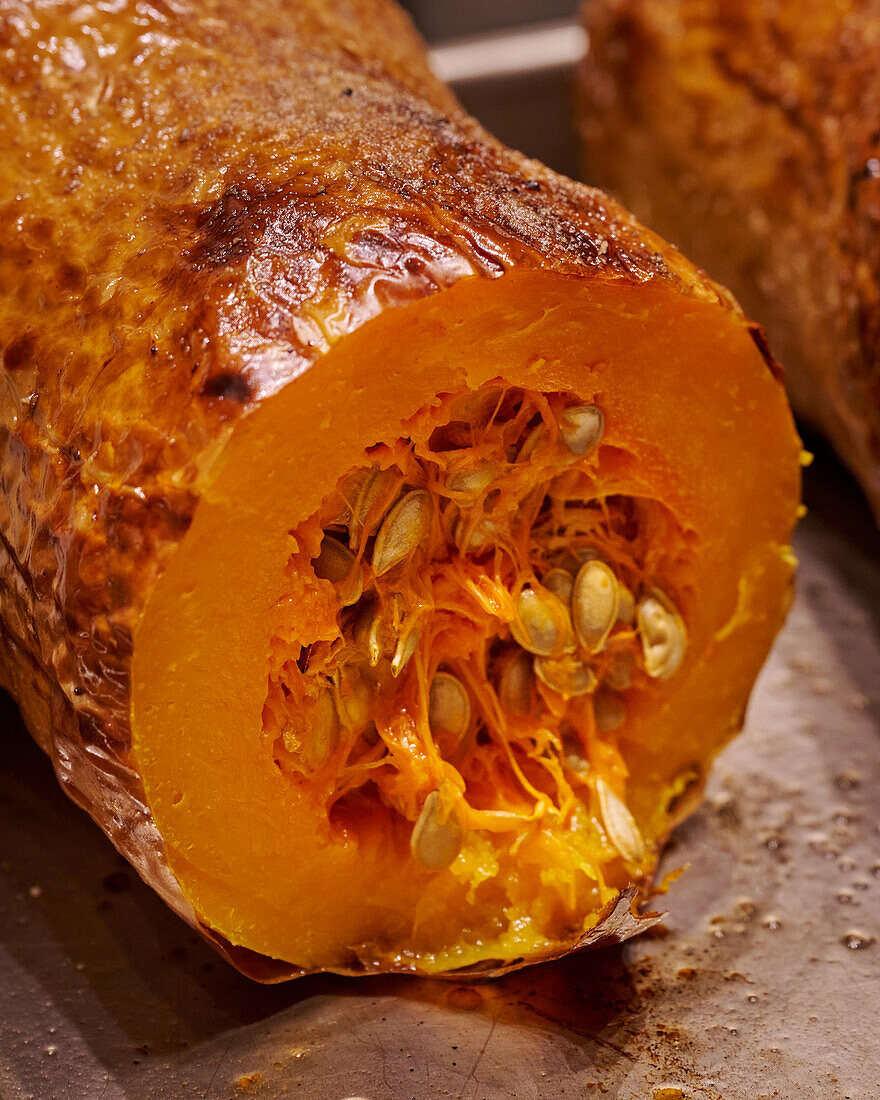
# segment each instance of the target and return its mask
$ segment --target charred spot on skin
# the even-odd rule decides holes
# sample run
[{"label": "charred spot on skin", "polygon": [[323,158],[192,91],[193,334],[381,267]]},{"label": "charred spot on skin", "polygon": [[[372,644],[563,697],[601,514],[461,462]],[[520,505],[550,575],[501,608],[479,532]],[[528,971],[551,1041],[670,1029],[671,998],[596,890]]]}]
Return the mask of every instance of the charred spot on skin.
[{"label": "charred spot on skin", "polygon": [[59,448],[59,455],[65,459],[67,464],[67,476],[77,477],[83,461],[82,451],[76,445],[70,444]]},{"label": "charred spot on skin", "polygon": [[237,402],[242,405],[248,404],[252,399],[252,392],[249,383],[242,375],[231,372],[222,372],[207,379],[201,389],[201,395],[206,398]]},{"label": "charred spot on skin", "polygon": [[202,211],[195,221],[199,236],[195,244],[186,254],[186,259],[194,266],[225,267],[242,259],[248,254],[254,237],[258,235],[267,218],[260,208],[265,196],[265,188],[257,184],[248,188],[238,185],[231,186],[213,203]]},{"label": "charred spot on skin", "polygon": [[74,294],[81,292],[85,287],[87,281],[85,271],[78,265],[64,261],[58,266],[56,276],[58,286],[62,291]]},{"label": "charred spot on skin", "polygon": [[328,186],[318,186],[311,175],[303,175],[271,188],[257,178],[249,178],[246,182],[231,185],[215,202],[195,213],[194,220],[195,240],[181,255],[190,268],[215,270],[232,266],[245,260],[268,235],[277,242],[284,240],[301,253],[316,245],[314,227],[307,224],[317,216],[313,209],[306,219],[304,203],[328,195]]},{"label": "charred spot on skin", "polygon": [[35,363],[36,337],[31,333],[24,333],[8,343],[3,351],[3,365],[8,371],[13,372],[22,370]]},{"label": "charred spot on skin", "polygon": [[[123,550],[137,554],[138,560],[146,555],[149,543],[143,536],[145,532],[155,533],[157,537],[181,538],[190,527],[198,498],[189,490],[171,490],[164,499],[149,496],[143,500],[128,491],[108,492],[101,508],[102,519],[114,533],[121,554]],[[125,583],[123,577],[118,577],[112,582],[121,586]],[[146,478],[150,475],[149,467],[145,465],[142,469]]]},{"label": "charred spot on skin", "polygon": [[26,231],[35,242],[46,244],[51,244],[54,235],[55,223],[52,219],[44,217],[39,217],[29,221],[26,226]]}]

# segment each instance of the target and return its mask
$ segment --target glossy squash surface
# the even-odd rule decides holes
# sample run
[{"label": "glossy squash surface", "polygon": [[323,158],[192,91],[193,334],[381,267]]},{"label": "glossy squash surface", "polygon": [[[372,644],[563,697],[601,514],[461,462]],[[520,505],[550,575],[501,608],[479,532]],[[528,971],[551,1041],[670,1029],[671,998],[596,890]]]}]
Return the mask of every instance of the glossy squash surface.
[{"label": "glossy squash surface", "polygon": [[710,760],[739,727],[749,690],[789,603],[799,446],[775,367],[730,297],[602,194],[562,179],[489,139],[431,76],[407,22],[390,4],[370,3],[121,5],[112,12],[65,3],[0,6],[3,35],[12,48],[0,61],[5,157],[0,164],[0,342],[3,348],[2,676],[65,786],[169,902],[249,974],[268,980],[312,970],[488,973],[632,934],[645,924],[629,907],[647,887],[667,831],[697,802]]}]

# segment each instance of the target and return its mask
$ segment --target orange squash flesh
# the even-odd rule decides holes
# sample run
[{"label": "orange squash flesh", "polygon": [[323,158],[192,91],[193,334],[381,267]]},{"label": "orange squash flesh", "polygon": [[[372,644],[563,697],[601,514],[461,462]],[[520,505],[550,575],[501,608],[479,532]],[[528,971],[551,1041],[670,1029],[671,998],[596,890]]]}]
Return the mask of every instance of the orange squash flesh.
[{"label": "orange squash flesh", "polygon": [[[751,685],[791,599],[790,535],[798,509],[799,445],[773,359],[728,293],[604,194],[565,179],[493,141],[430,73],[422,47],[402,12],[386,0],[188,0],[145,6],[132,0],[86,9],[75,0],[26,5],[0,0],[0,676],[70,796],[87,809],[149,884],[247,974],[272,981],[314,970],[487,974],[633,935],[652,923],[640,914],[666,833],[698,800],[709,762],[739,727]],[[617,617],[597,644],[582,623],[574,645],[557,602],[548,665],[533,663],[514,613],[525,587],[536,593],[564,553],[630,587],[634,601],[668,600],[688,638],[668,679],[651,673],[641,612]],[[332,511],[370,464],[405,470],[395,488],[419,495],[432,518],[410,554],[377,574],[382,532],[363,535],[364,596],[347,607],[339,584],[316,575],[325,527],[345,561],[352,541]],[[358,641],[362,614],[376,603],[419,613],[419,635],[400,676]],[[439,672],[458,679],[472,716],[460,744],[430,727],[430,691]],[[575,454],[560,427],[575,407],[605,418],[599,445]],[[494,466],[479,505],[449,495],[450,476]],[[526,670],[526,713],[499,704],[509,668]],[[453,511],[494,524],[495,545],[471,548]],[[569,698],[531,677],[557,660],[583,693]],[[623,652],[633,667],[605,703],[620,713],[601,720],[601,697]],[[370,686],[352,718],[346,676]],[[495,394],[490,420],[478,411]]]},{"label": "orange squash flesh", "polygon": [[[603,407],[607,425],[596,463],[600,493],[659,501],[673,514],[682,532],[682,546],[662,549],[687,555],[684,576],[663,578],[676,587],[690,638],[685,662],[675,677],[628,692],[629,717],[619,738],[628,799],[651,852],[634,873],[649,874],[660,842],[699,786],[709,760],[739,726],[744,700],[785,611],[792,560],[786,542],[795,514],[798,444],[777,384],[745,330],[710,305],[677,300],[661,287],[626,288],[543,274],[511,274],[493,282],[466,280],[443,294],[376,319],[351,336],[239,426],[226,447],[192,525],[149,602],[134,643],[134,757],[172,869],[199,918],[230,942],[306,969],[414,968],[427,972],[559,951],[589,927],[604,903],[627,881],[621,862],[605,857],[604,883],[587,888],[582,869],[560,855],[554,883],[550,833],[566,834],[569,823],[558,823],[536,839],[533,824],[500,834],[485,832],[454,868],[430,873],[367,820],[345,836],[333,831],[308,792],[279,770],[262,729],[272,630],[290,590],[291,532],[375,442],[392,440],[410,417],[441,394],[473,389],[500,378],[511,386],[570,391]],[[511,874],[491,876],[465,864],[494,856],[506,867],[512,842],[526,836]],[[283,612],[307,621],[309,609],[294,604]],[[481,878],[486,884],[469,905],[464,896]]]}]

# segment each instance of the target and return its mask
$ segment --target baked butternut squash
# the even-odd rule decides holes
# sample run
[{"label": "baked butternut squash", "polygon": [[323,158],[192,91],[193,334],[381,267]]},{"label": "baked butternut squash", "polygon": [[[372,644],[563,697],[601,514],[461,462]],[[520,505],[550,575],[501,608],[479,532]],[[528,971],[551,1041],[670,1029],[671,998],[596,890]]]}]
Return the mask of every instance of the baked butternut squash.
[{"label": "baked butternut squash", "polygon": [[797,414],[828,438],[860,483],[880,521],[880,253],[877,226],[880,209],[880,10],[874,0],[801,0],[781,5],[764,0],[591,0],[583,8],[590,35],[590,51],[582,70],[581,120],[587,177],[621,197],[635,212],[733,290],[750,316],[765,325],[773,348],[786,366],[789,394]]},{"label": "baked butternut squash", "polygon": [[65,787],[164,898],[248,974],[270,981],[309,971],[485,974],[631,935],[651,921],[637,915],[668,831],[697,802],[709,762],[740,726],[749,690],[790,601],[792,560],[788,545],[799,502],[799,446],[775,364],[731,297],[603,194],[561,178],[490,139],[432,76],[406,18],[387,1],[184,0],[106,7],[0,1],[0,342],[2,346],[2,677]]}]

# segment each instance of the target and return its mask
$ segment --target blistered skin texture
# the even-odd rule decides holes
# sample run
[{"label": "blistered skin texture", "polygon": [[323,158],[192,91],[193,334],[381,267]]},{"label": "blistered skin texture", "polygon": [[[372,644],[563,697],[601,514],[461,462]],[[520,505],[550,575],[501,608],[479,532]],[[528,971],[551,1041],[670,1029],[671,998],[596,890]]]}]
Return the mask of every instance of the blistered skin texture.
[{"label": "blistered skin texture", "polygon": [[786,5],[759,0],[598,0],[583,7],[592,45],[583,69],[582,121],[588,178],[606,187],[733,290],[748,313],[765,325],[775,351],[786,365],[789,389],[797,411],[827,434],[860,481],[880,518],[880,105],[880,5],[874,0],[801,0]]},{"label": "blistered skin texture", "polygon": [[92,5],[75,0],[23,3],[0,0],[0,342],[4,383],[0,397],[0,599],[2,603],[2,676],[69,794],[88,809],[149,882],[188,919],[196,920],[165,864],[162,847],[129,756],[131,639],[156,579],[189,526],[212,467],[237,421],[310,367],[336,341],[382,311],[438,292],[467,277],[492,279],[514,268],[546,268],[586,279],[665,283],[681,295],[737,309],[726,294],[602,193],[563,179],[497,144],[467,117],[427,69],[423,50],[402,14],[381,0],[283,3],[279,0],[162,0]]}]

